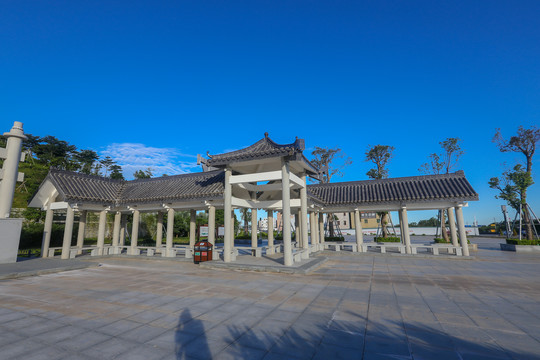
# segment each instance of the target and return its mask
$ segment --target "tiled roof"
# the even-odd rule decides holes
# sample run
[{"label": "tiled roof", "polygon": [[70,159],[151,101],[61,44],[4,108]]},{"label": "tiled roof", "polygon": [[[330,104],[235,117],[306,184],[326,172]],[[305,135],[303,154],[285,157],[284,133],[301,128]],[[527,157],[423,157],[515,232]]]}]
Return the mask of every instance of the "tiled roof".
[{"label": "tiled roof", "polygon": [[100,202],[113,203],[119,196],[123,188],[125,182],[121,180],[115,180],[98,176],[88,175],[55,169],[51,169],[44,182],[50,180],[63,198],[67,201],[81,201]]},{"label": "tiled roof", "polygon": [[51,169],[45,180],[50,180],[66,201],[80,201],[97,202],[109,204],[129,204],[145,202],[156,202],[203,198],[208,199],[222,196],[224,187],[224,172],[220,170],[211,172],[195,173],[164,177],[129,181],[114,180],[98,176],[88,175],[60,170]]},{"label": "tiled roof", "polygon": [[464,172],[459,171],[451,174],[409,177],[336,183],[309,185],[308,191],[328,206],[380,203],[407,201],[444,200],[478,200],[478,196],[465,177]]},{"label": "tiled roof", "polygon": [[275,157],[290,156],[294,155],[298,153],[301,154],[305,147],[304,140],[297,138],[294,143],[282,145],[276,143],[269,138],[267,132],[264,138],[254,144],[243,149],[216,155],[209,155],[210,159],[206,160],[209,166],[216,167],[238,162]]},{"label": "tiled roof", "polygon": [[[52,169],[44,182],[50,180],[65,201],[97,202],[105,204],[120,204],[155,203],[179,200],[223,198],[224,189],[224,172],[220,170],[130,181],[114,180],[102,177]],[[478,195],[467,181],[463,172],[461,171],[451,174],[422,176],[323,184],[308,185],[307,194],[313,203],[327,207],[345,205],[354,205],[410,201],[449,200],[465,201],[478,200]]]},{"label": "tiled roof", "polygon": [[224,172],[221,170],[206,172],[196,173],[137,180],[127,182],[118,203],[126,204],[144,202],[168,201],[205,198],[203,199],[219,198],[223,197],[224,187]]}]

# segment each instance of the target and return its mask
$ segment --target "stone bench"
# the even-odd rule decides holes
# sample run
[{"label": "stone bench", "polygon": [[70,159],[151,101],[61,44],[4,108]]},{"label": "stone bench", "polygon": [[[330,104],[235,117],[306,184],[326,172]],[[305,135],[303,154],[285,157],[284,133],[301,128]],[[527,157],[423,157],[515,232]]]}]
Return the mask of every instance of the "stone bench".
[{"label": "stone bench", "polygon": [[293,256],[293,260],[294,262],[298,262],[302,260],[303,259],[309,259],[309,249],[294,249],[292,254]]},{"label": "stone bench", "polygon": [[282,248],[282,244],[273,244],[275,245],[270,245],[262,247],[265,251],[267,255],[271,255],[276,253],[280,253]]},{"label": "stone bench", "polygon": [[418,253],[418,249],[427,249],[428,252],[434,255],[439,255],[441,249],[442,249],[446,250],[448,254],[454,254],[454,253],[458,256],[462,256],[462,251],[461,247],[454,247],[453,245],[441,244],[413,244],[415,245],[411,245],[411,250],[412,254],[416,254]]},{"label": "stone bench", "polygon": [[369,247],[375,248],[379,248],[381,253],[386,253],[386,249],[389,248],[397,248],[401,254],[405,254],[406,250],[406,248],[404,244],[398,243],[392,244],[394,243],[387,243],[383,244],[375,243],[364,243],[361,245],[362,251],[363,252],[367,252]]},{"label": "stone bench", "polygon": [[325,249],[328,249],[333,248],[336,252],[340,251],[346,247],[351,247],[351,251],[353,252],[357,252],[357,244],[351,243],[325,243],[324,245]]}]

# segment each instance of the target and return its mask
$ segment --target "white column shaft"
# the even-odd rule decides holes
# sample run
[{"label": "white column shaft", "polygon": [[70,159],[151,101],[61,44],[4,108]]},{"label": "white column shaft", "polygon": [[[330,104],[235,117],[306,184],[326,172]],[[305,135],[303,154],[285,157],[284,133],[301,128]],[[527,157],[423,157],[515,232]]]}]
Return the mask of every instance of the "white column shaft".
[{"label": "white column shaft", "polygon": [[104,244],[106,225],[106,216],[107,212],[106,210],[102,210],[99,215],[98,236],[97,243],[98,253],[99,255],[103,255]]},{"label": "white column shaft", "polygon": [[291,224],[290,220],[291,216],[290,201],[290,190],[289,163],[286,161],[282,161],[282,201],[283,207],[282,211],[283,229],[284,257],[284,266],[292,266],[293,264],[292,250],[291,235]]},{"label": "white column shaft", "polygon": [[451,239],[453,246],[459,246],[457,231],[455,220],[454,209],[453,207],[447,209],[449,225],[450,225],[450,229]]},{"label": "white column shaft", "polygon": [[304,172],[301,177],[302,182],[303,186],[300,190],[301,210],[301,214],[300,221],[302,233],[301,232],[302,244],[303,249],[309,249],[308,234],[307,208],[307,185],[306,176]]},{"label": "white column shaft", "polygon": [[458,206],[455,208],[455,212],[457,223],[459,233],[460,243],[461,243],[463,256],[470,256],[468,245],[468,243],[466,233],[463,216],[462,206]]},{"label": "white column shaft", "polygon": [[268,233],[268,246],[273,246],[274,244],[274,233],[273,214],[273,210],[267,210],[267,221],[268,225],[267,229]]},{"label": "white column shaft", "polygon": [[357,249],[359,252],[363,251],[361,247],[363,243],[363,231],[360,212],[359,210],[355,210],[354,212],[355,230],[356,241],[357,247]]},{"label": "white column shaft", "polygon": [[159,211],[157,214],[156,243],[156,248],[160,248],[162,247],[163,237],[163,212]]},{"label": "white column shaft", "polygon": [[195,245],[196,241],[196,211],[192,209],[191,211],[190,209],[190,229],[189,238],[190,246],[192,249]]},{"label": "white column shaft", "polygon": [[257,209],[251,209],[251,246],[253,247],[257,247],[258,245],[257,223],[258,222]]},{"label": "white column shaft", "polygon": [[136,252],[138,239],[138,235],[140,222],[140,211],[138,210],[134,210],[133,215],[132,233],[131,236],[131,254],[135,254]]},{"label": "white column shaft", "polygon": [[80,250],[84,246],[84,242],[87,216],[87,212],[88,211],[84,210],[80,212],[79,218],[79,222],[77,240],[77,245],[76,245],[79,250],[78,252],[77,252],[79,255],[82,254],[82,250]]},{"label": "white column shaft", "polygon": [[71,247],[71,243],[73,232],[74,216],[74,212],[71,206],[68,204],[67,208],[65,225],[63,241],[61,259],[69,259],[70,251]]},{"label": "white column shaft", "polygon": [[6,157],[3,163],[2,170],[2,178],[0,182],[0,218],[9,218],[14,196],[15,189],[18,176],[18,168],[21,156],[22,141],[26,138],[22,129],[22,122],[15,122],[10,132],[4,133],[4,135],[7,139],[6,152]]},{"label": "white column shaft", "polygon": [[407,255],[412,253],[411,246],[409,230],[408,223],[408,217],[406,208],[402,208],[401,213],[401,221],[403,224],[403,238],[405,242],[406,250]]},{"label": "white column shaft", "polygon": [[319,213],[319,242],[320,244],[324,244],[325,242],[324,221],[324,213],[320,212],[322,213]]},{"label": "white column shaft", "polygon": [[173,234],[174,228],[174,224],[175,210],[171,208],[170,207],[167,211],[167,227],[166,242],[166,246],[167,252],[172,249],[173,245],[173,240],[174,232]]},{"label": "white column shaft", "polygon": [[125,244],[125,231],[127,220],[127,214],[122,214],[121,217],[121,223],[119,237],[119,246],[123,247]]},{"label": "white column shaft", "polygon": [[48,253],[50,245],[50,243],[52,228],[54,213],[54,212],[51,208],[50,203],[49,205],[46,214],[42,241],[42,245],[41,256],[44,258],[48,257]]},{"label": "white column shaft", "polygon": [[213,245],[215,245],[215,233],[216,225],[215,221],[216,215],[216,208],[213,206],[209,206],[208,215],[208,225],[209,227],[208,232],[209,230],[208,237],[208,241]]},{"label": "white column shaft", "polygon": [[224,240],[224,262],[231,262],[231,256],[234,238],[233,240],[234,224],[232,224],[232,230],[231,227],[231,221],[233,221],[232,212],[232,187],[230,183],[231,170],[226,168],[225,172],[224,187],[224,225],[225,229]]},{"label": "white column shaft", "polygon": [[119,245],[119,241],[121,224],[121,220],[122,216],[121,212],[116,212],[115,214],[113,230],[112,245],[113,247],[117,247]]}]

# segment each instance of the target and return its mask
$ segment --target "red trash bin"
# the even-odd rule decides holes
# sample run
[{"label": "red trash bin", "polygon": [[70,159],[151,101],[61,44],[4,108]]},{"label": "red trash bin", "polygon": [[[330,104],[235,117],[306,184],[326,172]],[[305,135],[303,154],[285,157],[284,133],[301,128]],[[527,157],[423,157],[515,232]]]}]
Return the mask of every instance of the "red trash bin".
[{"label": "red trash bin", "polygon": [[210,261],[212,260],[213,245],[207,241],[200,241],[195,244],[194,249],[194,263],[197,264],[201,262]]}]

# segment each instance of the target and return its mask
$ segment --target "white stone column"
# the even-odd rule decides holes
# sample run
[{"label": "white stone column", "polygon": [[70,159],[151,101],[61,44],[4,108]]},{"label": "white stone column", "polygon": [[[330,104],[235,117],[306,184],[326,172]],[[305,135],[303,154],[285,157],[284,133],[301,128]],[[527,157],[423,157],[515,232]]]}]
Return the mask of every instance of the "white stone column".
[{"label": "white stone column", "polygon": [[459,246],[459,245],[456,226],[454,212],[455,208],[451,207],[447,209],[449,225],[450,225],[450,229],[451,239],[453,246]]},{"label": "white stone column", "polygon": [[216,229],[215,225],[216,209],[213,205],[209,206],[208,215],[208,242],[215,246],[215,229]]},{"label": "white stone column", "polygon": [[251,209],[251,247],[258,247],[258,241],[257,226],[258,218],[257,213],[257,209]]},{"label": "white stone column", "polygon": [[319,214],[318,212],[314,212],[314,243],[316,244],[316,248],[318,252],[320,249],[320,240],[318,218],[319,220]]},{"label": "white stone column", "polygon": [[359,252],[363,252],[362,248],[363,242],[363,231],[360,212],[359,210],[355,210],[354,212],[355,230],[355,234],[357,247],[357,251]]},{"label": "white stone column", "polygon": [[2,168],[2,174],[0,184],[0,218],[9,218],[14,196],[15,187],[19,175],[18,170],[19,162],[25,158],[21,154],[22,142],[26,137],[23,131],[23,124],[20,122],[15,122],[10,132],[7,132],[3,134],[6,139],[7,137],[7,144],[5,150],[0,148],[0,157],[5,159]]},{"label": "white stone column", "polygon": [[66,217],[62,248],[61,259],[69,259],[70,255],[71,243],[73,232],[74,216],[74,212],[72,207],[68,204],[66,213]]},{"label": "white stone column", "polygon": [[163,243],[163,212],[158,210],[157,214],[157,218],[156,239],[156,248],[158,252],[161,252],[161,250]]},{"label": "white stone column", "polygon": [[292,266],[293,264],[292,248],[291,239],[291,226],[290,219],[291,215],[290,204],[290,188],[289,165],[288,161],[282,160],[282,207],[283,233],[284,255],[284,266]]},{"label": "white stone column", "polygon": [[104,255],[104,244],[106,225],[106,218],[107,210],[101,210],[99,216],[98,234],[97,243],[97,249],[98,255]]},{"label": "white stone column", "polygon": [[49,250],[51,237],[54,212],[51,208],[51,206],[49,203],[46,213],[42,243],[41,255],[43,258],[47,258]]},{"label": "white stone column", "polygon": [[313,247],[316,245],[316,231],[317,225],[315,221],[317,215],[313,212],[309,212],[309,217],[310,237],[310,249],[314,249],[315,252],[317,250]]},{"label": "white stone column", "polygon": [[166,254],[167,256],[171,256],[172,248],[173,247],[174,225],[175,210],[173,208],[169,208],[167,211],[167,223],[166,244]]},{"label": "white stone column", "polygon": [[462,205],[458,205],[455,209],[455,212],[457,223],[459,234],[460,241],[462,248],[463,256],[470,256],[468,245],[468,243],[466,233],[463,216]]},{"label": "white stone column", "polygon": [[193,249],[195,245],[196,241],[196,210],[191,209],[193,210],[190,210],[190,228],[189,237],[190,247]]},{"label": "white stone column", "polygon": [[273,214],[273,210],[267,210],[267,220],[268,226],[267,230],[268,234],[268,244],[269,247],[266,253],[270,255],[275,253],[274,248],[272,247],[274,244],[274,233]]},{"label": "white stone column", "polygon": [[85,232],[86,224],[87,211],[83,209],[80,213],[77,240],[77,245],[76,245],[78,249],[77,253],[78,255],[82,254],[82,250],[81,250],[84,245]]},{"label": "white stone column", "polygon": [[134,210],[133,214],[133,218],[132,231],[131,238],[130,255],[139,255],[139,249],[137,248],[138,236],[140,221],[140,211],[138,210]]},{"label": "white stone column", "polygon": [[122,216],[121,212],[117,211],[115,214],[114,220],[112,242],[112,247],[110,253],[116,255],[120,254],[119,247],[120,230],[121,228]]},{"label": "white stone column", "polygon": [[324,222],[324,213],[320,212],[318,217],[319,219],[319,243],[322,251],[323,250],[324,250],[325,239]]},{"label": "white stone column", "polygon": [[112,246],[115,247],[115,248],[119,246],[119,241],[121,224],[121,220],[122,216],[121,212],[117,211],[115,214],[114,220],[112,242]]},{"label": "white stone column", "polygon": [[411,247],[409,230],[408,223],[408,218],[407,211],[406,207],[404,207],[399,211],[401,212],[401,216],[400,220],[403,224],[403,237],[405,244],[405,249],[407,254],[411,254],[412,252]]},{"label": "white stone column", "polygon": [[300,214],[301,210],[297,210],[299,211],[294,215],[295,229],[295,235],[296,247],[301,247],[301,235],[300,237],[301,231],[301,225],[299,220],[300,218]]},{"label": "white stone column", "polygon": [[232,256],[234,224],[232,224],[232,230],[231,227],[231,222],[234,218],[232,216],[232,187],[230,183],[231,170],[226,168],[225,172],[224,187],[224,225],[225,229],[224,238],[224,250],[223,254],[224,262],[231,262],[232,259],[231,254]]},{"label": "white stone column", "polygon": [[127,214],[122,214],[121,217],[121,224],[119,236],[119,245],[120,247],[124,247],[125,243],[125,231],[127,220]]},{"label": "white stone column", "polygon": [[[302,249],[309,249],[308,235],[307,206],[307,187],[306,176],[303,172],[301,178],[303,186],[300,190],[301,209],[300,220],[301,227]],[[306,254],[310,254],[307,251]]]}]

